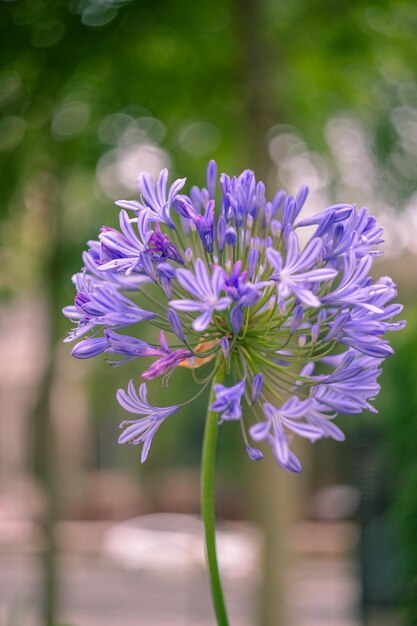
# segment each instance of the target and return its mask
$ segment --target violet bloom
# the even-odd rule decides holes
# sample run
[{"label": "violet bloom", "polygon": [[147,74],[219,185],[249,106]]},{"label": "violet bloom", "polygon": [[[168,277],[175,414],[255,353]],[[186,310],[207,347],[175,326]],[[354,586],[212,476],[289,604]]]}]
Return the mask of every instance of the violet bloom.
[{"label": "violet bloom", "polygon": [[116,203],[118,206],[129,209],[133,209],[136,213],[138,218],[138,228],[144,238],[149,231],[149,225],[153,222],[159,222],[163,223],[170,228],[175,228],[175,225],[170,216],[170,209],[175,198],[186,182],[186,179],[176,179],[167,192],[168,171],[165,167],[161,172],[156,183],[148,173],[143,173],[139,175],[138,182],[138,186],[141,197],[141,201],[129,201],[121,200]]},{"label": "violet bloom", "polygon": [[157,258],[161,260],[166,259],[171,259],[182,265],[185,263],[182,257],[179,253],[175,245],[171,242],[166,234],[162,233],[161,229],[158,223],[156,222],[154,232],[149,237],[146,251],[157,255]]},{"label": "violet bloom", "polygon": [[219,412],[221,421],[228,420],[238,420],[242,417],[241,400],[244,393],[245,387],[244,381],[239,381],[236,385],[229,387],[219,384],[214,384],[214,391],[216,398],[210,407],[211,410]]},{"label": "violet bloom", "polygon": [[[365,410],[375,411],[373,402],[380,390],[378,380],[384,360],[393,352],[386,335],[405,326],[396,318],[403,308],[395,302],[396,286],[387,276],[375,280],[371,274],[373,260],[381,253],[382,229],[367,209],[343,203],[333,205],[306,219],[302,214],[308,191],[304,185],[294,197],[281,191],[271,194],[249,169],[234,177],[218,172],[216,162],[209,161],[204,188],[192,185],[182,193],[185,178],[168,183],[168,171],[163,169],[156,181],[147,173],[139,174],[139,199],[117,202],[121,208],[118,228],[104,227],[83,254],[83,269],[73,278],[77,292],[74,303],[63,311],[75,324],[66,341],[75,341],[72,353],[78,359],[112,355],[114,366],[130,361],[138,364],[138,375],[147,380],[159,377],[165,386],[178,369],[192,370],[194,380],[207,387],[214,380],[212,408],[223,421],[238,422],[249,459],[260,460],[264,452],[251,445],[250,438],[271,451],[279,465],[288,471],[301,472],[301,463],[290,448],[293,438],[299,436],[313,442],[325,436],[341,442],[345,436],[336,423],[339,413],[355,415]],[[119,442],[141,444],[144,461],[156,431],[164,419],[195,398],[185,398],[180,405],[158,408],[148,403],[144,384],[137,393],[131,382],[127,392],[119,389],[118,400],[127,411],[142,417],[124,422]]]},{"label": "violet bloom", "polygon": [[97,283],[86,274],[80,274],[77,278],[76,285],[78,290],[74,302],[74,306],[65,308],[63,313],[71,319],[78,322],[78,327],[73,330],[66,341],[70,341],[83,335],[97,327],[108,327],[115,328],[133,324],[141,321],[153,319],[157,314],[143,309],[121,293],[111,283]]},{"label": "violet bloom", "polygon": [[120,388],[117,393],[117,399],[120,405],[130,413],[142,415],[143,417],[132,420],[125,420],[120,424],[120,428],[124,429],[119,438],[119,443],[131,443],[135,445],[142,444],[141,463],[146,460],[153,438],[157,430],[162,423],[168,416],[177,411],[178,406],[171,406],[159,408],[152,406],[147,400],[147,388],[145,383],[141,384],[139,388],[139,395],[136,391],[132,379],[128,386],[127,392]]},{"label": "violet bloom", "polygon": [[213,253],[214,247],[214,221],[215,217],[214,208],[214,201],[210,199],[207,203],[204,215],[200,215],[193,205],[191,199],[184,196],[178,196],[175,201],[174,207],[181,216],[189,220],[195,225],[204,247],[209,253]]},{"label": "violet bloom", "polygon": [[315,441],[323,436],[322,429],[315,425],[307,423],[306,419],[311,409],[312,404],[310,400],[301,400],[295,396],[291,396],[279,409],[270,403],[264,403],[263,408],[265,419],[264,421],[254,425],[250,428],[251,435],[255,441],[267,440],[277,461],[283,468],[292,471],[298,471],[294,468],[301,468],[294,454],[290,452],[289,444],[290,438],[289,433],[294,433],[311,441]]},{"label": "violet bloom", "polygon": [[127,275],[131,274],[134,270],[140,267],[142,254],[145,248],[144,242],[139,238],[139,233],[135,232],[136,220],[131,220],[126,211],[122,210],[119,217],[120,227],[120,232],[115,229],[103,227],[99,236],[99,239],[102,246],[103,256],[103,260],[98,269],[101,271],[106,271],[110,269],[123,272]]},{"label": "violet bloom", "polygon": [[156,361],[155,360],[148,369],[142,373],[142,378],[149,380],[160,376],[168,372],[173,369],[178,365],[193,356],[192,352],[190,350],[182,349],[177,349],[164,355]]},{"label": "violet bloom", "polygon": [[223,270],[218,266],[215,265],[211,277],[207,268],[202,259],[197,259],[195,266],[195,274],[186,269],[181,269],[177,270],[177,281],[181,287],[195,297],[195,299],[176,299],[171,301],[169,305],[177,310],[187,312],[193,312],[197,311],[202,314],[193,321],[192,326],[194,330],[199,332],[205,330],[211,322],[213,315],[215,311],[223,311],[229,307],[231,300],[228,296],[221,297],[220,294],[224,287],[225,280]]},{"label": "violet bloom", "polygon": [[259,373],[253,377],[252,391],[252,395],[251,400],[253,405],[258,400],[264,383],[264,378],[263,374]]},{"label": "violet bloom", "polygon": [[270,280],[277,282],[279,302],[284,303],[289,296],[295,295],[305,306],[320,307],[320,299],[313,293],[313,285],[325,281],[334,279],[337,274],[335,269],[321,266],[311,269],[319,260],[319,256],[323,246],[322,240],[318,238],[311,239],[300,254],[298,240],[294,231],[289,229],[285,238],[286,260],[284,265],[282,254],[275,249],[269,248],[266,252],[267,259],[275,270],[270,276]]}]

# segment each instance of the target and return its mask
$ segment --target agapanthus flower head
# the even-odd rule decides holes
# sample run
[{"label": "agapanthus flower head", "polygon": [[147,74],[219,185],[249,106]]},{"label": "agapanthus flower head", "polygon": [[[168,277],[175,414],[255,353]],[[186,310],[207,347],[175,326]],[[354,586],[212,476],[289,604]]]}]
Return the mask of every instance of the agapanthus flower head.
[{"label": "agapanthus flower head", "polygon": [[[403,308],[393,302],[397,289],[388,276],[375,280],[369,275],[374,257],[379,255],[382,231],[367,209],[348,204],[336,204],[304,220],[301,214],[309,190],[303,186],[295,197],[280,191],[268,200],[264,184],[248,169],[238,176],[219,175],[215,161],[210,161],[207,171],[207,188],[191,187],[188,195],[182,193],[186,179],[178,179],[168,187],[168,172],[164,169],[156,182],[146,173],[139,175],[139,200],[117,202],[121,208],[119,229],[104,227],[83,255],[84,267],[74,279],[77,291],[74,304],[63,311],[76,325],[67,340],[77,340],[72,355],[83,360],[106,352],[117,356],[112,365],[141,358],[140,376],[145,380],[161,377],[165,385],[178,367],[207,369],[202,385],[214,381],[210,410],[218,413],[219,421],[240,422],[245,448],[251,460],[262,459],[263,453],[249,441],[268,445],[281,468],[298,473],[302,465],[290,448],[294,435],[313,442],[326,436],[342,442],[344,435],[334,421],[339,413],[356,414],[366,409],[375,410],[371,403],[379,391],[378,378],[383,360],[393,352],[385,337],[386,331],[402,329],[404,322],[392,320]],[[122,422],[120,441],[142,444],[142,461],[146,459],[154,434],[162,422],[193,398],[178,405],[158,408],[148,403],[146,383],[140,384],[139,393],[131,380],[127,392],[119,389],[117,399],[124,409],[141,417]]]}]

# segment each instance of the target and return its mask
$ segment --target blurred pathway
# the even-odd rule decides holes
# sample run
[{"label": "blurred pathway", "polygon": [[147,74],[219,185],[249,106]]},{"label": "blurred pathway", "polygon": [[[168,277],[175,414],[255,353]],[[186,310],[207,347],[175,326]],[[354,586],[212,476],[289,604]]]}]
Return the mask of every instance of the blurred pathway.
[{"label": "blurred pathway", "polygon": [[[62,623],[69,626],[214,626],[205,572],[201,570],[157,574],[123,569],[103,559],[83,556],[72,557],[66,556],[61,559]],[[348,561],[340,559],[314,558],[314,560],[301,559],[290,577],[289,584],[289,599],[294,612],[292,626],[360,626],[354,614],[358,594],[354,567]],[[0,557],[0,626],[40,626],[35,619],[38,592],[36,581],[37,575],[36,560],[33,555],[9,555],[2,553]],[[226,592],[231,622],[240,626],[254,626],[256,622],[254,612],[256,597],[256,586],[253,581],[245,580],[232,581],[228,579],[226,583]]]}]

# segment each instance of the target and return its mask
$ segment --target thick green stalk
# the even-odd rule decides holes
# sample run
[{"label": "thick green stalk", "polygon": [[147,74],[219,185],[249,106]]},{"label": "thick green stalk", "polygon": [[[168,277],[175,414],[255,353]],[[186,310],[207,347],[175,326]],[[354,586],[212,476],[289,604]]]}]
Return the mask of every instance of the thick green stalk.
[{"label": "thick green stalk", "polygon": [[[229,626],[218,567],[216,550],[215,509],[214,479],[215,475],[215,463],[218,429],[218,414],[208,408],[206,419],[202,453],[201,472],[201,511],[204,527],[205,536],[206,558],[210,582],[213,603],[218,626]],[[222,382],[224,377],[224,368],[220,368],[214,377],[208,406],[209,408],[214,400],[214,384]]]}]

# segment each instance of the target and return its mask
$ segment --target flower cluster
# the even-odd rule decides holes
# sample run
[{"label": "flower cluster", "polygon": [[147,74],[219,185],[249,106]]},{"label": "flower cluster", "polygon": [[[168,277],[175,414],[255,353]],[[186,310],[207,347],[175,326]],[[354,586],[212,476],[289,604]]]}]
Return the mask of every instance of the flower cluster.
[{"label": "flower cluster", "polygon": [[[379,392],[378,378],[382,361],[393,352],[384,336],[387,330],[399,330],[405,323],[392,320],[403,308],[392,302],[397,288],[387,276],[374,281],[369,274],[374,256],[379,254],[382,230],[366,209],[347,204],[332,205],[309,219],[298,219],[308,192],[304,186],[295,197],[280,192],[267,201],[264,183],[256,181],[252,171],[244,171],[238,178],[222,174],[218,180],[216,163],[212,160],[207,167],[207,188],[192,187],[187,195],[180,193],[186,180],[178,179],[168,188],[168,170],[163,170],[156,182],[146,173],[139,176],[139,201],[120,201],[120,229],[102,227],[97,241],[91,241],[83,257],[84,269],[74,277],[77,292],[73,306],[66,307],[63,313],[77,324],[66,341],[77,341],[72,353],[77,358],[90,358],[106,352],[117,356],[113,364],[139,358],[151,359],[140,376],[146,380],[162,376],[165,383],[177,367],[207,368],[204,385],[214,381],[211,410],[218,412],[219,421],[240,421],[247,451],[251,459],[261,459],[263,453],[248,442],[267,443],[281,468],[298,473],[302,465],[289,446],[294,434],[315,441],[326,436],[340,441],[345,437],[334,421],[338,413],[359,414],[363,409],[375,410],[370,403]],[[125,409],[139,418],[122,422],[121,443],[143,444],[142,461],[146,459],[154,434],[162,422],[180,406],[157,408],[148,403],[146,383],[141,383],[138,396],[132,381],[127,391],[119,390],[116,398]],[[145,326],[157,329],[154,341],[149,343],[138,337]]]}]

